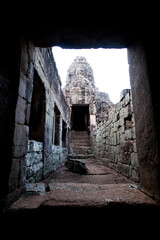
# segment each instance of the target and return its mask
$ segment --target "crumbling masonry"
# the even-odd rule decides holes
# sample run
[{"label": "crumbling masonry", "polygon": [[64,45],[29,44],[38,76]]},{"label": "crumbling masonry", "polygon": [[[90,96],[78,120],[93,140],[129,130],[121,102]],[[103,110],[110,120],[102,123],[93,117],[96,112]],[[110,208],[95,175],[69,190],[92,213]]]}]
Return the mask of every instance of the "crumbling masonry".
[{"label": "crumbling masonry", "polygon": [[135,123],[133,109],[132,104],[132,100],[131,91],[129,89],[123,91],[124,95],[122,97],[120,102],[113,106],[109,109],[108,118],[102,121],[97,127],[94,132],[93,151],[96,157],[101,159],[104,165],[108,166],[112,168],[135,181],[139,182],[139,165],[137,151],[136,142]]},{"label": "crumbling masonry", "polygon": [[126,94],[115,107],[110,100],[108,94],[99,92],[95,85],[93,71],[84,57],[77,57],[69,68],[67,78],[66,85],[62,93],[61,86],[61,81],[59,77],[54,59],[50,48],[43,49],[34,47],[31,43],[27,44],[22,41],[23,51],[24,53],[21,58],[20,65],[20,75],[18,91],[18,96],[15,114],[15,123],[13,143],[12,161],[9,179],[9,191],[11,192],[29,182],[38,182],[42,180],[64,163],[67,158],[68,150],[70,151],[68,137],[70,131],[86,131],[90,136],[90,140],[95,157],[100,158],[104,163],[130,178],[139,182],[138,158],[136,152],[136,145],[134,121],[134,117],[132,107],[131,94],[129,90]]},{"label": "crumbling masonry", "polygon": [[[9,193],[24,191],[26,182],[34,182],[45,178],[60,165],[67,156],[68,142],[67,137],[70,128],[80,129],[79,122],[72,126],[72,121],[79,118],[79,111],[81,107],[82,114],[90,128],[93,151],[99,155],[102,161],[138,181],[140,190],[156,200],[160,201],[160,125],[159,90],[158,86],[160,50],[157,46],[159,34],[158,12],[155,5],[151,4],[144,9],[133,6],[127,9],[122,6],[111,6],[106,14],[105,8],[100,8],[101,16],[95,19],[97,8],[93,11],[84,11],[84,6],[78,6],[75,12],[69,5],[64,14],[62,24],[52,8],[44,10],[44,5],[34,9],[32,6],[19,6],[19,11],[16,11],[16,19],[14,9],[7,8],[7,22],[2,17],[0,47],[0,141],[1,151],[0,186],[0,198],[4,204]],[[111,117],[109,108],[106,119],[97,115],[98,107],[86,102],[86,106],[75,106],[72,102],[73,114],[65,99],[61,89],[61,85],[51,51],[53,46],[71,49],[86,48],[127,48],[131,89],[131,101],[133,105],[134,118],[129,109],[129,115],[123,119],[121,115],[123,111],[127,112],[130,104],[122,107],[118,116],[118,105],[113,108],[115,112]],[[117,128],[116,126],[120,118],[122,122]],[[134,126],[136,131],[136,140],[134,136]],[[106,134],[110,128],[111,135]],[[83,17],[78,17],[78,12],[80,16],[83,11]],[[100,106],[101,99],[96,106]],[[101,142],[100,133],[103,132]],[[138,162],[136,155],[136,147],[138,156]],[[104,145],[108,150],[104,151]],[[154,16],[149,19],[149,15]],[[91,111],[89,105],[93,107]],[[131,143],[126,145],[127,141]],[[122,159],[123,155],[127,157]],[[97,135],[95,132],[97,127]]]},{"label": "crumbling masonry", "polygon": [[74,61],[69,68],[67,78],[66,85],[63,90],[67,102],[71,111],[71,126],[72,136],[75,130],[87,131],[89,126],[90,132],[90,140],[92,147],[92,151],[96,158],[100,159],[103,163],[135,181],[139,182],[139,166],[136,145],[135,125],[132,101],[131,91],[128,89],[122,91],[120,102],[115,105],[112,103],[107,93],[99,92],[95,85],[93,70],[84,57],[76,57]]},{"label": "crumbling masonry", "polygon": [[16,106],[14,135],[13,146],[12,161],[9,179],[9,190],[10,192],[16,189],[16,188],[24,186],[28,182],[37,182],[43,179],[51,173],[52,171],[57,169],[66,159],[68,151],[68,129],[70,125],[69,115],[70,111],[61,89],[61,83],[52,53],[51,48],[42,49],[34,47],[31,43],[22,42],[23,52],[20,64],[20,75],[18,91],[18,98]]}]

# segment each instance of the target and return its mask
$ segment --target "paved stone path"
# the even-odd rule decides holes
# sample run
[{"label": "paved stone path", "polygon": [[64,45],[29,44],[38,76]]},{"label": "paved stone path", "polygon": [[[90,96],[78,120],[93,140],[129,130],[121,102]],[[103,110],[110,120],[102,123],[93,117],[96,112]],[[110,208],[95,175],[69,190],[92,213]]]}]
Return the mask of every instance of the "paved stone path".
[{"label": "paved stone path", "polygon": [[54,208],[57,207],[94,207],[99,208],[116,205],[137,206],[154,206],[156,205],[155,201],[150,198],[145,194],[138,190],[138,185],[133,182],[129,180],[125,177],[110,169],[102,165],[95,159],[85,159],[88,170],[87,174],[83,175],[69,171],[65,166],[63,166],[44,181],[40,183],[30,184],[27,185],[27,190],[26,194],[22,195],[20,199],[15,202],[10,208],[10,212],[22,211],[38,209],[50,207]]},{"label": "paved stone path", "polygon": [[[103,165],[99,160],[94,158],[93,155],[87,147],[86,152],[81,153],[81,150],[75,148],[74,144],[78,145],[77,141],[81,142],[80,147],[88,145],[86,136],[84,134],[84,138],[82,142],[82,136],[78,138],[74,139],[72,146],[76,151],[69,156],[71,160],[76,159],[80,161],[86,162],[87,171],[85,174],[81,174],[71,171],[63,165],[58,170],[54,172],[46,179],[40,183],[28,184],[26,186],[26,192],[16,201],[11,205],[6,215],[14,220],[16,215],[20,219],[32,219],[34,223],[38,219],[41,223],[42,219],[52,219],[52,221],[61,223],[63,221],[71,227],[77,224],[78,219],[83,219],[82,224],[83,228],[89,222],[95,223],[101,221],[101,224],[108,222],[111,223],[111,219],[123,223],[122,218],[125,217],[126,224],[135,218],[138,220],[142,216],[146,219],[148,219],[148,213],[157,213],[158,204],[148,196],[138,189],[138,185],[134,182],[113,170]],[[33,220],[35,216],[36,220]]]},{"label": "paved stone path", "polygon": [[69,171],[64,165],[60,168],[47,179],[39,183],[27,185],[27,192],[21,196],[18,200],[11,205],[9,210],[6,215],[6,225],[8,229],[8,224],[17,226],[13,229],[16,229],[18,225],[26,232],[31,234],[34,232],[35,236],[43,234],[46,238],[46,232],[58,237],[62,236],[66,238],[80,236],[83,240],[87,233],[90,238],[97,236],[101,240],[107,235],[121,237],[128,236],[128,231],[130,236],[137,236],[141,232],[143,237],[149,229],[153,237],[153,233],[159,228],[159,220],[159,208],[155,201],[139,190],[137,184],[129,180],[125,177],[110,169],[100,164],[97,160],[91,158],[85,159],[88,170],[87,175],[82,175]]}]

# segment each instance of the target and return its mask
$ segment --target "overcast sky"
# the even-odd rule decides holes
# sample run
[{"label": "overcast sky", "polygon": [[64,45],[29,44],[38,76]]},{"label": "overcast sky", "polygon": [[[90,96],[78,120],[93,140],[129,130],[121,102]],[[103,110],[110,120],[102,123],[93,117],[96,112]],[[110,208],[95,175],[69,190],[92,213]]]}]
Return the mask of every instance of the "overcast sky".
[{"label": "overcast sky", "polygon": [[127,58],[127,49],[84,49],[80,50],[72,49],[63,49],[59,47],[54,47],[52,49],[59,75],[60,75],[62,83],[62,87],[65,87],[67,72],[69,67],[74,60],[76,56],[84,56],[91,67],[93,71],[95,82],[96,87],[101,91],[109,93],[110,98],[113,103],[117,103],[120,99],[120,91],[126,88],[130,88],[129,75],[129,68]]}]

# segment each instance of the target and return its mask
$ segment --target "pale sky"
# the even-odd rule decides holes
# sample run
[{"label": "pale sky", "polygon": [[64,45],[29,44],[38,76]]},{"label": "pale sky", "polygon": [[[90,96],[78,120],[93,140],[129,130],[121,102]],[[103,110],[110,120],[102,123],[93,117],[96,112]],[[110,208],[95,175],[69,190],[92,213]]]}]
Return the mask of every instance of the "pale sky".
[{"label": "pale sky", "polygon": [[103,48],[95,49],[63,49],[59,47],[53,47],[52,49],[59,75],[61,79],[62,83],[62,87],[64,87],[66,82],[66,78],[68,69],[74,60],[76,56],[84,56],[89,64],[93,70],[95,84],[99,91],[108,93],[110,98],[113,103],[119,102],[120,98],[120,92],[126,88],[130,88],[129,75],[129,67],[127,57],[127,49],[101,49]]}]

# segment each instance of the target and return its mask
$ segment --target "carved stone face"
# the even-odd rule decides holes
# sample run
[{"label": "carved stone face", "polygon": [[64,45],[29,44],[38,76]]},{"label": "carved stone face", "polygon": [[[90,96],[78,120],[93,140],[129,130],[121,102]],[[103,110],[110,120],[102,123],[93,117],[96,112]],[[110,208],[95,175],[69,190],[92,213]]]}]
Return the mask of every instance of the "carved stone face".
[{"label": "carved stone face", "polygon": [[94,78],[93,71],[91,67],[87,62],[85,57],[77,56],[79,57],[76,57],[74,61],[71,65],[68,70],[67,81],[67,83],[71,83],[73,81],[75,82],[79,77],[80,76],[81,76],[87,79],[94,85]]}]

